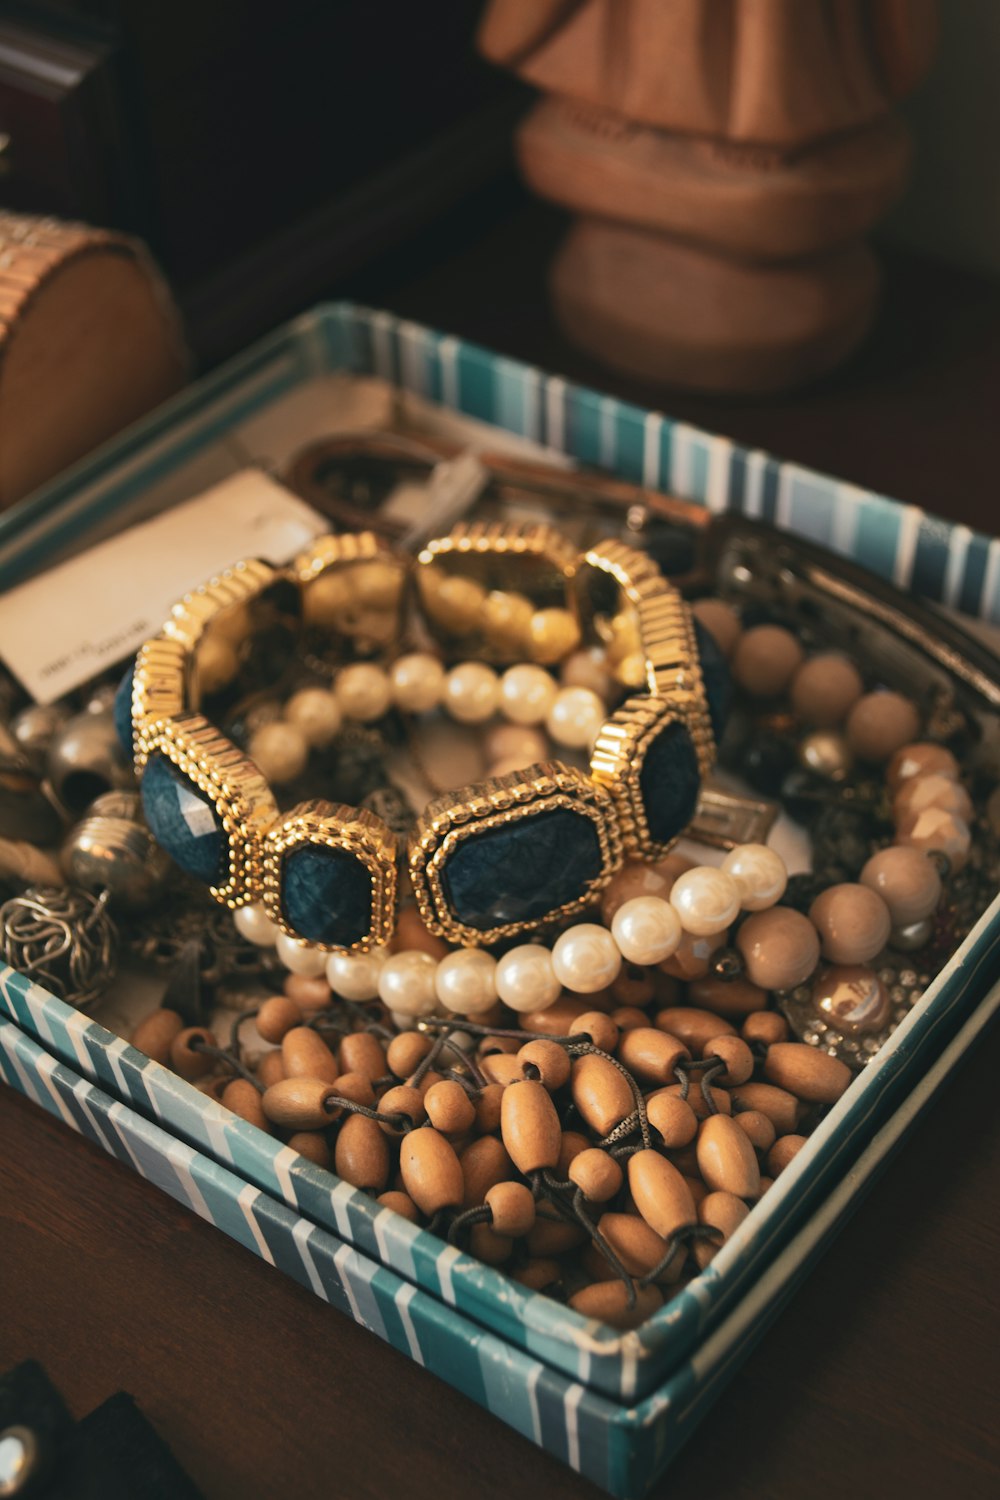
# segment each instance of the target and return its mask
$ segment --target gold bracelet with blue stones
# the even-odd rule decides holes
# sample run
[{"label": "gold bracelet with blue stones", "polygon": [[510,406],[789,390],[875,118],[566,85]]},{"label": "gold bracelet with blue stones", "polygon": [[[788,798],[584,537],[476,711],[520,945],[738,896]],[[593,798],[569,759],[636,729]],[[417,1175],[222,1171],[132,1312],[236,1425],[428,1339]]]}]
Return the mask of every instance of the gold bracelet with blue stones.
[{"label": "gold bracelet with blue stones", "polygon": [[[585,910],[626,858],[661,859],[694,816],[700,784],[712,765],[728,692],[728,677],[722,655],[648,557],[614,540],[602,541],[578,554],[549,526],[462,524],[409,561],[371,533],[321,537],[286,569],[251,560],[238,563],[179,601],[160,633],[142,647],[117,696],[118,729],[134,757],[148,826],[176,862],[230,908],[260,901],[285,933],[328,951],[361,952],[388,941],[394,929],[401,867],[405,862],[423,921],[430,930],[457,944],[485,945],[527,934]],[[525,624],[509,606],[530,597],[531,612],[569,610],[583,636],[594,640],[624,613],[633,623],[641,657],[638,684],[601,727],[587,773],[555,758],[433,799],[419,819],[407,845],[373,812],[316,799],[282,812],[256,764],[199,712],[249,650],[259,654],[262,666],[334,649],[343,660],[377,656],[403,639],[407,610],[414,601],[447,657],[511,664],[523,648]]]}]

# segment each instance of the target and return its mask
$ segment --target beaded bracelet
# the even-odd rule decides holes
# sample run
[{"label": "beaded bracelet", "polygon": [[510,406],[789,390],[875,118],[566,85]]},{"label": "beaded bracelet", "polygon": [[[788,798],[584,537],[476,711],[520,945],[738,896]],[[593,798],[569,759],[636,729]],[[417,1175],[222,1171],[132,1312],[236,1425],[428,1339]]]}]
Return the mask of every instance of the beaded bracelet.
[{"label": "beaded bracelet", "polygon": [[[575,645],[585,629],[598,636],[623,615],[633,623],[647,691],[627,698],[600,727],[587,774],[557,760],[542,762],[437,798],[425,809],[409,842],[406,866],[427,928],[455,942],[487,945],[582,911],[629,856],[660,859],[693,816],[701,779],[712,765],[728,679],[722,656],[648,558],[611,540],[576,555],[550,527],[471,525],[428,545],[415,564],[416,590],[429,627],[444,635],[449,651],[485,643],[500,659],[528,638],[547,656]],[[370,811],[313,799],[282,815],[261,770],[199,712],[203,696],[227,687],[242,653],[283,654],[315,646],[312,633],[321,627],[345,653],[371,650],[401,636],[409,564],[371,534],[322,537],[287,570],[244,561],[179,601],[160,634],[144,645],[119,692],[118,709],[122,737],[133,752],[148,827],[181,867],[207,884],[215,899],[233,908],[258,901],[283,932],[328,951],[360,951],[385,943],[395,925],[401,843],[383,820]],[[511,575],[531,586],[543,605],[517,623],[485,608]],[[564,617],[577,625],[558,638]]]}]

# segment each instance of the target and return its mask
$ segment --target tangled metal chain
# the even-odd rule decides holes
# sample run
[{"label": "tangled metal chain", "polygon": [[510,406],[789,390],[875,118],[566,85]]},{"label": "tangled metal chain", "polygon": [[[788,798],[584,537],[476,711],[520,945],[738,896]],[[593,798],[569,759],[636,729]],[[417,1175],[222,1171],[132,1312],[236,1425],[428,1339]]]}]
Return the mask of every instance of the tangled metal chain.
[{"label": "tangled metal chain", "polygon": [[108,892],[93,894],[80,888],[35,886],[0,905],[0,950],[8,963],[63,998],[69,1004],[83,1010],[104,992],[117,970],[118,933],[106,909]]}]

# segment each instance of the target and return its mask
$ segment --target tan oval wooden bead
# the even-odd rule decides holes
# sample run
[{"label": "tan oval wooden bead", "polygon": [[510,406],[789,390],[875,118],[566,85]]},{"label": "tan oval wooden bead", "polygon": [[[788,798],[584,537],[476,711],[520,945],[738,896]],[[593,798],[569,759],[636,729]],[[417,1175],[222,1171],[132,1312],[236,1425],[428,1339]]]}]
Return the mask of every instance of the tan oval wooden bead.
[{"label": "tan oval wooden bead", "polygon": [[[654,982],[648,970],[642,967],[625,963],[619,973],[610,985],[611,995],[619,1010],[611,1013],[612,1021],[620,1010],[629,1013],[646,1005],[652,1000],[655,992]],[[639,1024],[647,1024],[645,1016]],[[621,1030],[623,1023],[616,1021]]]},{"label": "tan oval wooden bead", "polygon": [[170,1067],[185,1079],[190,1082],[206,1076],[215,1068],[217,1059],[209,1054],[199,1050],[195,1044],[203,1043],[210,1046],[216,1046],[214,1034],[206,1027],[185,1027],[175,1035],[170,1045]]},{"label": "tan oval wooden bead", "polygon": [[688,1048],[682,1040],[662,1029],[646,1026],[625,1031],[619,1038],[617,1057],[637,1079],[646,1084],[665,1084],[674,1077],[674,1071],[678,1063],[691,1057]]},{"label": "tan oval wooden bead", "polygon": [[232,1079],[232,1075],[228,1073],[219,1073],[195,1080],[193,1085],[196,1090],[220,1102],[226,1087]]},{"label": "tan oval wooden bead", "polygon": [[481,1058],[480,1069],[483,1075],[492,1083],[500,1085],[505,1090],[513,1083],[523,1080],[523,1066],[517,1054],[497,1053]]},{"label": "tan oval wooden bead", "polygon": [[517,1169],[525,1175],[542,1168],[553,1168],[559,1158],[562,1134],[559,1118],[548,1092],[540,1082],[522,1081],[513,1084],[505,1090],[501,1107],[501,1134],[504,1146]]},{"label": "tan oval wooden bead", "polygon": [[748,1215],[749,1207],[740,1197],[725,1191],[714,1191],[706,1194],[698,1206],[698,1218],[700,1223],[714,1227],[721,1232],[719,1239],[696,1241],[693,1246],[694,1256],[700,1270],[705,1267]]},{"label": "tan oval wooden bead", "polygon": [[778,1135],[794,1132],[801,1112],[801,1106],[797,1097],[786,1089],[767,1083],[752,1081],[737,1086],[731,1092],[731,1103],[740,1110],[748,1109],[760,1112],[770,1120]]},{"label": "tan oval wooden bead", "polygon": [[[423,1097],[420,1090],[407,1085],[398,1085],[388,1089],[378,1098],[377,1107],[380,1114],[406,1116],[414,1127],[422,1125],[426,1115]],[[400,1135],[402,1131],[400,1127],[387,1121],[380,1121],[380,1125],[383,1131],[392,1138]]]},{"label": "tan oval wooden bead", "polygon": [[462,1203],[464,1191],[464,1179],[459,1159],[450,1143],[432,1127],[424,1126],[404,1136],[400,1148],[400,1169],[405,1189],[421,1211],[430,1218],[445,1207],[456,1207]]},{"label": "tan oval wooden bead", "polygon": [[[599,1217],[598,1228],[631,1276],[643,1277],[662,1261],[668,1250],[667,1242],[640,1217],[634,1213],[606,1212]],[[686,1258],[684,1247],[680,1247],[656,1279],[659,1284],[675,1282],[680,1275]],[[597,1276],[605,1274],[609,1264],[598,1246],[593,1246],[597,1256],[591,1263]]]},{"label": "tan oval wooden bead", "polygon": [[766,990],[791,988],[809,978],[817,966],[820,955],[819,937],[813,925],[806,916],[790,907],[776,906],[749,916],[741,925],[736,934],[736,945],[742,956],[746,973],[751,982]]},{"label": "tan oval wooden bead", "polygon": [[163,1065],[169,1065],[171,1044],[184,1028],[184,1021],[177,1012],[168,1008],[158,1008],[144,1018],[132,1035],[132,1045],[149,1058]]},{"label": "tan oval wooden bead", "polygon": [[751,1046],[761,1044],[765,1046],[787,1040],[790,1032],[786,1018],[776,1011],[762,1011],[747,1017],[741,1030],[741,1037]]},{"label": "tan oval wooden bead", "polygon": [[756,1110],[745,1110],[735,1113],[733,1118],[747,1136],[756,1151],[768,1151],[775,1141],[776,1133],[774,1125],[764,1113]]},{"label": "tan oval wooden bead", "polygon": [[634,1110],[634,1098],[626,1078],[609,1059],[595,1054],[584,1054],[572,1063],[571,1088],[574,1104],[585,1122],[601,1137],[605,1136]]},{"label": "tan oval wooden bead", "polygon": [[474,1104],[461,1084],[454,1080],[444,1079],[433,1084],[422,1097],[429,1123],[436,1129],[447,1135],[457,1134],[470,1130],[475,1122],[476,1113]]},{"label": "tan oval wooden bead", "polygon": [[568,1176],[591,1202],[602,1203],[610,1201],[620,1190],[624,1180],[621,1165],[606,1151],[593,1147],[578,1154],[570,1164]]},{"label": "tan oval wooden bead", "polygon": [[484,1202],[489,1189],[499,1183],[510,1179],[514,1173],[513,1165],[501,1141],[495,1136],[488,1135],[475,1138],[459,1153],[464,1183],[462,1207],[467,1208],[478,1206]]},{"label": "tan oval wooden bead", "polygon": [[807,1142],[807,1137],[800,1135],[790,1134],[781,1137],[776,1140],[768,1152],[766,1162],[768,1171],[772,1178],[777,1178],[790,1163]]},{"label": "tan oval wooden bead", "polygon": [[555,1170],[564,1181],[568,1176],[571,1163],[581,1152],[591,1148],[591,1143],[589,1138],[580,1132],[570,1131],[563,1131],[561,1141],[560,1152]]},{"label": "tan oval wooden bead", "polygon": [[569,1035],[572,1023],[581,1016],[592,1013],[595,1009],[594,996],[589,995],[585,998],[565,994],[552,1005],[543,1010],[519,1015],[519,1029],[538,1035],[559,1036]]},{"label": "tan oval wooden bead", "polygon": [[541,1257],[531,1259],[524,1265],[510,1272],[512,1279],[530,1290],[542,1291],[556,1284],[562,1274],[559,1262],[554,1259]]},{"label": "tan oval wooden bead", "polygon": [[[348,1073],[339,1076],[330,1091],[338,1097],[368,1108],[375,1108],[375,1095],[370,1080],[364,1075]],[[333,1117],[338,1118],[341,1111],[336,1110]]]},{"label": "tan oval wooden bead", "polygon": [[479,1043],[477,1049],[477,1057],[481,1060],[491,1056],[504,1055],[516,1055],[520,1050],[522,1043],[516,1039],[498,1036],[487,1036]]},{"label": "tan oval wooden bead", "polygon": [[433,1044],[430,1038],[424,1034],[416,1031],[407,1031],[393,1037],[386,1048],[386,1059],[388,1070],[401,1080],[409,1078],[430,1050]]},{"label": "tan oval wooden bead", "polygon": [[522,1045],[517,1054],[524,1076],[541,1082],[550,1092],[559,1089],[570,1079],[571,1061],[565,1048],[553,1041],[539,1039]]},{"label": "tan oval wooden bead", "polygon": [[695,1145],[693,1144],[689,1147],[673,1150],[666,1150],[664,1154],[667,1158],[687,1180],[701,1180]]},{"label": "tan oval wooden bead", "polygon": [[760,1170],[754,1149],[746,1134],[730,1116],[717,1114],[702,1122],[696,1144],[697,1163],[702,1177],[711,1191],[732,1193],[737,1198],[755,1198],[759,1191]]},{"label": "tan oval wooden bead", "polygon": [[[698,1083],[694,1080],[689,1088],[686,1102],[699,1121],[708,1117],[710,1112]],[[709,1091],[717,1112],[729,1115],[732,1111],[732,1098],[727,1090],[709,1085]],[[669,1085],[662,1093],[682,1099],[682,1084]],[[658,1096],[651,1094],[650,1099]]]},{"label": "tan oval wooden bead", "polygon": [[628,1159],[628,1181],[635,1207],[646,1222],[666,1240],[681,1225],[695,1222],[695,1206],[690,1190],[681,1173],[656,1150],[640,1150]]},{"label": "tan oval wooden bead", "polygon": [[667,1007],[656,1014],[656,1028],[674,1037],[687,1048],[692,1056],[700,1057],[705,1045],[717,1036],[737,1034],[731,1023],[712,1012],[693,1007]]},{"label": "tan oval wooden bead", "polygon": [[663,1305],[663,1298],[656,1286],[636,1287],[634,1305],[629,1308],[626,1290],[620,1278],[611,1281],[595,1282],[575,1293],[569,1299],[569,1306],[587,1318],[593,1318],[622,1330],[636,1329]]},{"label": "tan oval wooden bead", "polygon": [[262,1107],[267,1118],[275,1124],[291,1130],[314,1130],[329,1124],[332,1116],[325,1103],[331,1092],[330,1084],[320,1079],[292,1078],[279,1081],[266,1089],[262,1097]]},{"label": "tan oval wooden bead", "polygon": [[[851,1082],[851,1072],[845,1063],[803,1043],[776,1043],[769,1048],[764,1061],[764,1074],[769,1082],[792,1093],[798,1098],[809,1103],[831,1104],[841,1097]],[[779,1134],[793,1133],[779,1130]]]},{"label": "tan oval wooden bead", "polygon": [[340,1128],[335,1142],[334,1169],[343,1180],[360,1189],[382,1192],[388,1183],[390,1168],[390,1154],[387,1139],[376,1121],[358,1114],[348,1114]]},{"label": "tan oval wooden bead", "polygon": [[332,1084],[336,1081],[341,1072],[331,1050],[313,1028],[298,1026],[287,1032],[281,1041],[281,1051],[286,1077],[321,1078]]},{"label": "tan oval wooden bead", "polygon": [[263,1088],[267,1089],[286,1077],[280,1048],[276,1048],[261,1055],[256,1064],[256,1075]]},{"label": "tan oval wooden bead", "polygon": [[760,1192],[759,1197],[763,1197],[766,1192],[774,1185],[774,1180],[772,1177],[762,1175],[761,1180]]},{"label": "tan oval wooden bead", "polygon": [[488,1083],[481,1091],[475,1104],[476,1116],[476,1126],[481,1134],[490,1134],[500,1130],[501,1114],[504,1086],[500,1084]]},{"label": "tan oval wooden bead", "polygon": [[332,1164],[332,1158],[329,1146],[324,1136],[317,1131],[301,1130],[291,1135],[287,1142],[287,1146],[318,1166],[329,1169]]},{"label": "tan oval wooden bead", "polygon": [[519,1238],[529,1233],[536,1220],[536,1205],[530,1189],[524,1184],[511,1181],[505,1181],[494,1185],[487,1192],[484,1199],[492,1214],[492,1227],[498,1234]]},{"label": "tan oval wooden bead", "polygon": [[716,1057],[726,1064],[725,1072],[714,1075],[714,1082],[724,1087],[730,1087],[747,1081],[753,1074],[755,1063],[754,1057],[747,1043],[738,1037],[731,1036],[713,1038],[706,1046],[703,1053],[704,1058]]},{"label": "tan oval wooden bead", "polygon": [[287,1032],[296,1027],[302,1025],[303,1013],[299,1006],[287,995],[271,996],[262,1002],[254,1021],[261,1039],[272,1044],[280,1044]]},{"label": "tan oval wooden bead", "polygon": [[610,1018],[618,1028],[619,1033],[635,1028],[649,1025],[650,1018],[645,1011],[634,1005],[621,1006],[610,1013]]},{"label": "tan oval wooden bead", "polygon": [[325,977],[288,973],[283,982],[284,994],[291,999],[306,1013],[328,1008],[332,1002],[332,992]]},{"label": "tan oval wooden bead", "polygon": [[264,1112],[261,1101],[261,1092],[248,1079],[236,1077],[226,1084],[221,1096],[221,1103],[240,1117],[265,1132],[270,1134],[270,1123]]},{"label": "tan oval wooden bead", "polygon": [[562,1219],[552,1218],[543,1210],[537,1210],[535,1224],[525,1240],[530,1255],[543,1257],[560,1256],[577,1248],[588,1240],[588,1234],[582,1227]]},{"label": "tan oval wooden bead", "polygon": [[765,1009],[768,998],[766,990],[744,978],[724,980],[711,975],[692,982],[689,987],[689,996],[696,1006],[730,1021],[740,1021],[747,1016]]},{"label": "tan oval wooden bead", "polygon": [[340,1043],[338,1054],[339,1065],[342,1073],[355,1073],[365,1075],[372,1081],[385,1077],[389,1070],[384,1047],[377,1037],[367,1032],[355,1032],[344,1036]]},{"label": "tan oval wooden bead", "polygon": [[377,1201],[380,1206],[390,1209],[415,1224],[419,1224],[421,1220],[421,1214],[415,1203],[407,1193],[397,1190],[388,1190],[378,1196]]},{"label": "tan oval wooden bead", "polygon": [[589,1038],[593,1045],[608,1053],[614,1052],[619,1040],[619,1029],[608,1014],[597,1011],[587,1011],[571,1022],[568,1034],[584,1039]]},{"label": "tan oval wooden bead", "polygon": [[698,1119],[690,1104],[675,1094],[662,1090],[648,1096],[646,1103],[647,1117],[651,1126],[660,1134],[667,1149],[682,1149],[693,1141],[697,1133]]},{"label": "tan oval wooden bead", "polygon": [[512,1237],[498,1232],[485,1222],[471,1225],[469,1249],[471,1254],[486,1265],[503,1265],[509,1260],[514,1248],[514,1241]]}]

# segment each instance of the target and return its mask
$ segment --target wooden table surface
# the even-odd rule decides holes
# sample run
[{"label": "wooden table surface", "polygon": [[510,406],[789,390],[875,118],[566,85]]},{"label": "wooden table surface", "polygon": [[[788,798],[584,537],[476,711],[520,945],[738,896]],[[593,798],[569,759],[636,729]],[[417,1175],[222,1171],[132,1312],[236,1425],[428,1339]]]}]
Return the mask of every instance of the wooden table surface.
[{"label": "wooden table surface", "polygon": [[[79,1416],[122,1387],[132,1393],[207,1497],[444,1500],[457,1493],[502,1500],[513,1492],[573,1500],[600,1493],[496,1420],[11,1092],[0,1088],[0,1370],[28,1357],[40,1360]],[[1000,1494],[997,1424],[1000,1234],[1000,1136],[996,1108],[1000,1031],[992,1029],[945,1086],[849,1224],[751,1355],[653,1494],[673,1500],[855,1500],[954,1496],[978,1500]],[[544,311],[542,262],[559,231],[558,217],[510,193],[492,204],[478,203],[403,259],[383,262],[333,293],[356,295],[594,384],[975,525],[997,530],[994,436],[1000,380],[1000,293],[987,283],[897,257],[891,260],[886,314],[867,353],[819,389],[767,403],[719,401],[656,392],[602,372],[566,347]]]}]

